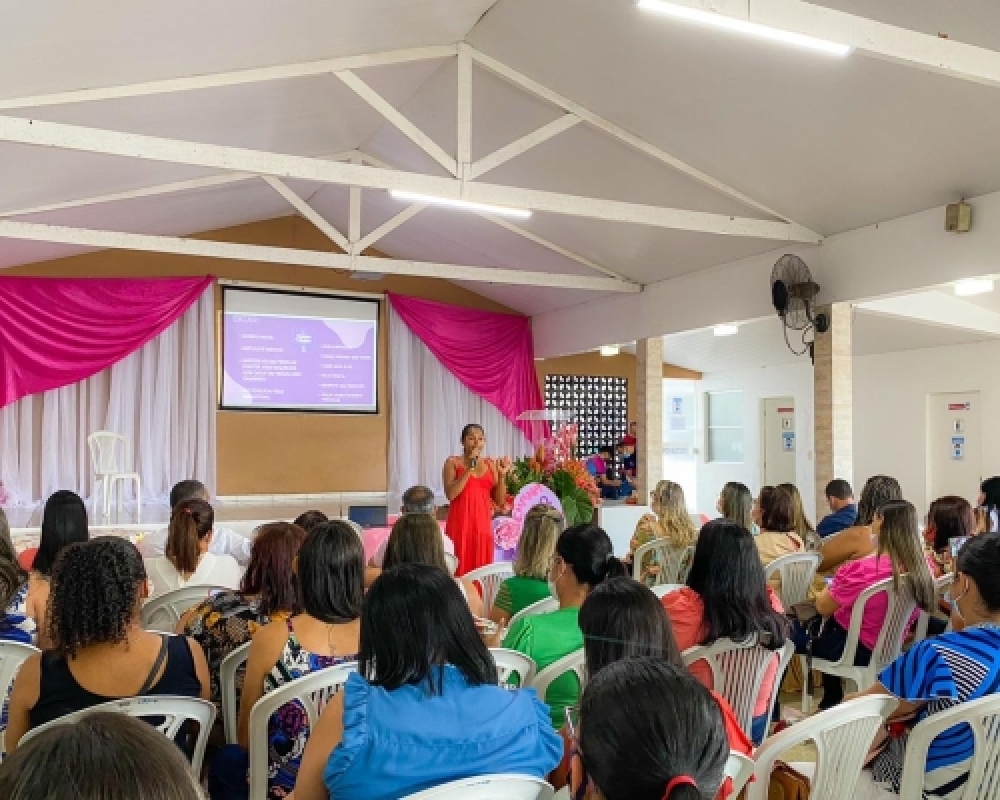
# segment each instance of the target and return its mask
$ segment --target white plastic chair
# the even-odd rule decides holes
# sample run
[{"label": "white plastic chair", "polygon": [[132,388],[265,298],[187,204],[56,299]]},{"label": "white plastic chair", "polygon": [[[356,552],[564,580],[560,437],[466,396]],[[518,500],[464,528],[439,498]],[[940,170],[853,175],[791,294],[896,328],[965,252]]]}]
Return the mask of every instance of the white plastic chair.
[{"label": "white plastic chair", "polygon": [[661,599],[667,594],[680,589],[685,588],[685,584],[677,583],[670,583],[666,584],[660,584],[650,588],[656,596]]},{"label": "white plastic chair", "polygon": [[459,561],[457,557],[449,553],[444,554],[445,561],[448,567],[449,573],[453,576],[455,575],[459,567]]},{"label": "white plastic chair", "polygon": [[770,719],[785,670],[794,652],[794,644],[789,638],[780,649],[772,650],[759,645],[755,636],[743,642],[735,642],[729,639],[720,639],[710,645],[695,646],[685,651],[682,655],[685,666],[689,667],[696,662],[704,660],[711,670],[714,690],[728,702],[736,718],[747,736],[751,738],[754,710],[761,692],[764,676],[776,657],[778,662],[774,683],[771,689],[766,712]]},{"label": "white plastic chair", "polygon": [[558,601],[555,597],[547,597],[528,606],[512,616],[508,623],[508,628],[512,628],[515,623],[521,619],[526,617],[548,613],[558,610],[559,606]]},{"label": "white plastic chair", "polygon": [[[533,659],[519,651],[503,648],[490,648],[490,652],[498,670],[499,686],[506,688],[517,688],[531,686],[537,673],[537,666]],[[511,675],[517,675],[518,680],[516,684],[511,680]]]},{"label": "white plastic chair", "polygon": [[141,613],[142,627],[147,630],[161,630],[172,631],[185,613],[215,593],[229,591],[226,587],[211,585],[196,585],[183,587],[167,592],[148,601],[143,607]]},{"label": "white plastic chair", "polygon": [[[817,754],[815,773],[811,780],[810,800],[844,800],[853,796],[870,748],[876,736],[898,704],[897,699],[887,696],[869,696],[850,701],[801,721],[777,734],[766,739],[754,753],[755,779],[747,785],[747,800],[766,800],[770,776],[776,761],[790,748],[811,740],[815,743]],[[901,794],[901,798],[919,798],[920,794],[912,795]]]},{"label": "white plastic chair", "polygon": [[546,695],[552,683],[562,676],[570,672],[574,673],[578,680],[581,694],[586,685],[585,662],[584,648],[581,648],[554,662],[537,673],[531,685],[536,691],[539,698],[546,703]]},{"label": "white plastic chair", "polygon": [[220,663],[219,678],[221,704],[225,737],[227,744],[237,744],[238,706],[236,692],[236,678],[238,670],[246,665],[251,642],[247,642],[229,653]]},{"label": "white plastic chair", "polygon": [[63,716],[31,730],[20,739],[19,746],[45,731],[58,725],[74,724],[89,713],[100,712],[113,712],[141,718],[163,718],[163,722],[155,728],[173,741],[187,721],[196,721],[199,726],[198,734],[191,760],[192,769],[195,775],[200,775],[206,747],[216,716],[216,707],[210,702],[192,697],[151,695],[138,697],[118,699]]},{"label": "white plastic chair", "polygon": [[693,546],[681,549],[674,549],[666,539],[656,539],[637,548],[633,556],[633,579],[638,580],[643,580],[643,564],[647,556],[655,555],[660,568],[654,579],[656,584],[683,583],[690,568],[690,561],[693,556]]},{"label": "white plastic chair", "polygon": [[512,774],[497,774],[461,779],[405,796],[400,800],[552,800],[555,790],[543,780],[529,776]]},{"label": "white plastic chair", "polygon": [[[812,661],[812,669],[851,681],[854,685],[854,691],[863,691],[874,685],[881,670],[898,658],[901,653],[910,618],[917,606],[905,590],[909,579],[905,575],[900,578],[901,593],[895,590],[892,578],[888,578],[873,585],[860,594],[853,607],[844,650],[842,657],[836,662],[814,657]],[[854,666],[865,606],[874,596],[886,592],[888,602],[886,616],[868,666]],[[801,710],[807,714],[810,708],[809,681],[803,682]],[[807,657],[800,654],[803,675],[808,675]]]},{"label": "white plastic chair", "polygon": [[732,780],[732,792],[728,797],[737,798],[750,779],[754,772],[755,764],[752,759],[735,751],[731,751],[725,767],[725,776]]},{"label": "white plastic chair", "polygon": [[309,727],[313,729],[320,715],[331,697],[340,690],[357,667],[356,661],[322,669],[294,680],[262,696],[251,709],[249,721],[249,800],[266,800],[268,785],[268,720],[285,704],[298,700],[304,708],[307,715]]},{"label": "white plastic chair", "polygon": [[465,574],[463,578],[480,584],[484,608],[484,616],[488,617],[493,607],[500,585],[509,578],[514,576],[513,566],[512,562],[498,562],[471,571]]},{"label": "white plastic chair", "polygon": [[[15,677],[21,666],[30,656],[41,652],[40,650],[28,644],[10,641],[0,641],[0,708],[6,703]],[[6,751],[5,744],[5,728],[0,728],[0,760]]]},{"label": "white plastic chair", "polygon": [[129,471],[132,460],[129,441],[125,436],[107,431],[99,431],[89,435],[87,440],[95,477],[95,514],[98,508],[97,501],[99,495],[102,499],[102,510],[104,518],[109,518],[111,493],[117,488],[117,519],[121,520],[124,482],[134,482],[136,505],[136,522],[140,522],[141,508],[141,479],[138,473]]},{"label": "white plastic chair", "polygon": [[993,800],[1000,796],[1000,693],[963,703],[925,718],[910,731],[905,751],[899,798],[921,798],[924,785],[927,753],[930,745],[935,738],[954,726],[965,723],[972,729],[975,745],[967,784],[960,800]]},{"label": "white plastic chair", "polygon": [[[927,636],[931,614],[921,609],[919,612],[913,638],[914,643],[924,640]],[[935,580],[936,597],[939,601],[954,582],[954,574],[945,574]]]},{"label": "white plastic chair", "polygon": [[777,571],[780,575],[781,587],[779,593],[783,608],[790,609],[794,604],[804,602],[807,598],[808,593],[822,558],[818,552],[799,552],[779,557],[765,567],[765,572],[768,579]]}]

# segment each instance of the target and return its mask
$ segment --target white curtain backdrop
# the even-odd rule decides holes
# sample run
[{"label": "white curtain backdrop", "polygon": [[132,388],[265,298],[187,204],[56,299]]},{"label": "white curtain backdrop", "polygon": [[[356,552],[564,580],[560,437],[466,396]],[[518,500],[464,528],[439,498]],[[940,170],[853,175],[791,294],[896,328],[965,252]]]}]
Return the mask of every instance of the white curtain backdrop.
[{"label": "white curtain backdrop", "polygon": [[388,470],[389,480],[389,509],[399,508],[403,491],[412,485],[423,484],[434,490],[439,502],[444,502],[442,468],[447,457],[461,453],[459,437],[463,426],[468,423],[480,423],[486,434],[486,454],[494,456],[507,455],[514,458],[530,453],[533,448],[522,433],[494,406],[469,390],[437,359],[392,309],[389,305],[391,398]]},{"label": "white curtain backdrop", "polygon": [[106,430],[127,436],[132,450],[132,469],[141,475],[144,502],[164,499],[175,481],[196,477],[214,491],[216,466],[215,409],[216,404],[214,294],[209,289],[177,322],[138,351],[108,369],[79,383],[33,396],[0,409],[0,477],[14,505],[34,505],[58,489],[70,489],[89,499],[95,487],[86,437],[94,431]]}]

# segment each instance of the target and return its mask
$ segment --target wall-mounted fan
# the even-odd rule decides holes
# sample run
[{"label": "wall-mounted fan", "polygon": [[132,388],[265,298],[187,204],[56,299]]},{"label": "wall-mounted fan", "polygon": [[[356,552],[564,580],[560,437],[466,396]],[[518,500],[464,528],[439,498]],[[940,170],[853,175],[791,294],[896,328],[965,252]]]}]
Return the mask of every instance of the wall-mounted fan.
[{"label": "wall-mounted fan", "polygon": [[[791,351],[798,356],[809,352],[812,357],[813,339],[806,339],[810,331],[821,334],[829,331],[829,320],[825,314],[813,314],[815,300],[820,290],[819,285],[813,280],[808,267],[800,257],[793,255],[784,255],[774,265],[771,276],[771,290],[772,300],[775,310],[782,321],[786,343]],[[789,341],[788,330],[802,331],[803,350],[796,350]]]}]

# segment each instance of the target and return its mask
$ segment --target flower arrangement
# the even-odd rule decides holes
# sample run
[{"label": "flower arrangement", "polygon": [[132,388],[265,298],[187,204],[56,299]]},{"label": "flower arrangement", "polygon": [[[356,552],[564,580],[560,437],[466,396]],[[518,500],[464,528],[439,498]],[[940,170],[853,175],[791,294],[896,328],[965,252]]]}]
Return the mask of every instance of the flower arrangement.
[{"label": "flower arrangement", "polygon": [[596,506],[599,502],[600,493],[594,479],[587,470],[585,464],[574,456],[578,433],[577,425],[566,425],[537,447],[533,455],[515,461],[507,477],[507,490],[510,495],[515,495],[527,484],[538,483],[550,488],[559,499],[568,525],[591,521]]}]

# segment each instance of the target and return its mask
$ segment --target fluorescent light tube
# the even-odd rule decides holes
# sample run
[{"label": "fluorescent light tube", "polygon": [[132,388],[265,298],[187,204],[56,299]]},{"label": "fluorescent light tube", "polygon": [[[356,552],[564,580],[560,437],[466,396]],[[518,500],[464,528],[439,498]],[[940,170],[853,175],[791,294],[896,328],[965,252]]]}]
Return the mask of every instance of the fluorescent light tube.
[{"label": "fluorescent light tube", "polygon": [[767,26],[715,12],[706,11],[660,0],[639,0],[638,6],[643,9],[665,14],[677,18],[709,25],[737,32],[838,56],[847,56],[853,49],[849,46],[801,34]]},{"label": "fluorescent light tube", "polygon": [[617,345],[606,345],[599,348],[600,355],[607,357],[616,356],[620,354],[620,347]]},{"label": "fluorescent light tube", "polygon": [[430,204],[459,210],[486,213],[523,219],[530,218],[532,214],[530,210],[479,203],[416,193],[394,189],[389,192],[393,198],[397,199]]},{"label": "fluorescent light tube", "polygon": [[713,333],[717,337],[722,337],[736,335],[739,330],[739,326],[736,324],[722,324],[714,326]]},{"label": "fluorescent light tube", "polygon": [[974,278],[957,282],[954,286],[954,291],[957,296],[971,296],[991,292],[994,288],[994,283],[992,279],[986,278]]}]

